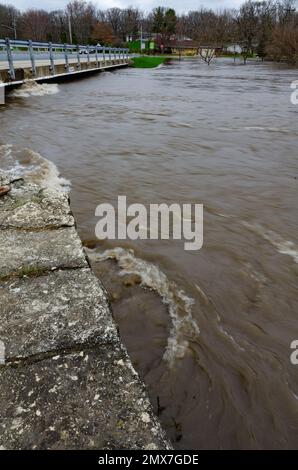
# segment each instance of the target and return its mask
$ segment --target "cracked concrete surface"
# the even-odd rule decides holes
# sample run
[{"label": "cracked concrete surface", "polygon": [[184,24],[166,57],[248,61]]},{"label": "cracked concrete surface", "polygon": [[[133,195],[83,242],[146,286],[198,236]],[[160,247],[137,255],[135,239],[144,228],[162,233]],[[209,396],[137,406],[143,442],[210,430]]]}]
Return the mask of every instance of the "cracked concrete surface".
[{"label": "cracked concrete surface", "polygon": [[55,269],[67,267],[68,268],[79,268],[88,266],[86,258],[82,250],[81,243],[74,227],[68,227],[54,230],[29,232],[31,231],[0,230],[0,278],[14,274],[18,276],[24,271],[24,267],[30,271],[30,268],[49,271]]},{"label": "cracked concrete surface", "polygon": [[75,228],[67,194],[45,189],[22,179],[13,182],[1,174],[1,186],[9,189],[0,196],[0,339],[5,345],[5,364],[0,366],[0,449],[166,449],[171,447],[154,413],[145,388],[134,369],[124,347],[121,343],[105,289],[91,271]]}]

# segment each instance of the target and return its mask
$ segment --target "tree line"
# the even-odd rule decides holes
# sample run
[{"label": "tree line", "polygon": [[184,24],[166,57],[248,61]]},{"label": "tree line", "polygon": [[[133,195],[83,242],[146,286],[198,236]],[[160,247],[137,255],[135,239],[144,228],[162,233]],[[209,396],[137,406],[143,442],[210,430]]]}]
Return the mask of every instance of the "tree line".
[{"label": "tree line", "polygon": [[105,10],[98,9],[93,3],[80,0],[73,0],[62,10],[46,11],[42,9],[29,9],[23,12],[12,6],[0,4],[0,37],[58,42],[66,43],[71,41],[75,44],[99,43],[107,45],[121,45],[125,42],[139,38],[142,31],[145,38],[154,35],[160,38],[163,42],[172,37],[184,39],[190,38],[196,41],[201,45],[215,45],[219,46],[235,43],[240,45],[244,54],[255,52],[261,57],[267,57],[274,60],[286,60],[292,64],[298,63],[298,13],[295,7],[295,0],[287,0],[247,1],[237,10],[226,9],[217,12],[205,8],[178,15],[173,8],[156,7],[150,13],[145,13],[138,8],[129,7],[124,9],[112,8]]}]

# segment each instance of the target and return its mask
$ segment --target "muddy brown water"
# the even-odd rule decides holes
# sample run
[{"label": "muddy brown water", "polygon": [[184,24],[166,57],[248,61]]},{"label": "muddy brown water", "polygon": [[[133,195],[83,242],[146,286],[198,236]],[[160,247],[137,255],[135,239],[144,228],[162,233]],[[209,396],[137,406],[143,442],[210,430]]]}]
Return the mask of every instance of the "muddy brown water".
[{"label": "muddy brown water", "polygon": [[[55,167],[41,164],[39,155],[55,163],[64,177],[71,181],[71,199],[80,235],[88,247],[94,270],[108,289],[122,337],[137,369],[148,386],[152,402],[176,448],[189,449],[298,448],[298,367],[290,363],[290,343],[298,337],[298,216],[297,106],[290,103],[290,83],[298,78],[298,70],[269,64],[253,63],[243,66],[230,60],[218,60],[209,67],[198,60],[184,60],[153,70],[125,69],[66,84],[46,85],[34,90],[21,90],[8,97],[6,107],[0,109],[0,161],[3,168],[15,166],[42,173],[51,181],[55,180]],[[204,247],[198,252],[184,251],[182,241],[98,242],[95,237],[95,207],[102,202],[116,203],[117,195],[127,195],[128,203],[204,203]]]}]

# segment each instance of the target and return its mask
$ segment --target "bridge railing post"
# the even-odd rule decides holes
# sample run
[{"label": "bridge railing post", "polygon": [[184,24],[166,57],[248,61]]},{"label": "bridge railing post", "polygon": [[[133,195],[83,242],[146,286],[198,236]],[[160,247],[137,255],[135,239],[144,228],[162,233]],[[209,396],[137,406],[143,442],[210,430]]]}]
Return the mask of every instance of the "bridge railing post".
[{"label": "bridge railing post", "polygon": [[117,60],[117,50],[118,49],[114,48],[114,59]]},{"label": "bridge railing post", "polygon": [[88,44],[87,46],[87,60],[88,66],[90,63],[90,49]]},{"label": "bridge railing post", "polygon": [[109,61],[111,61],[111,47],[109,47]]},{"label": "bridge railing post", "polygon": [[105,49],[106,49],[104,45],[103,48],[103,61],[105,66],[105,53],[106,53]]},{"label": "bridge railing post", "polygon": [[64,44],[64,50],[65,64],[65,68],[67,71],[68,73],[69,71],[69,61],[68,57],[67,44]]},{"label": "bridge railing post", "polygon": [[77,52],[77,66],[78,70],[81,70],[80,54],[80,49],[78,44],[77,46],[77,50],[76,48]]},{"label": "bridge railing post", "polygon": [[96,60],[96,67],[99,68],[99,64],[98,53],[98,47],[96,44],[95,48]]},{"label": "bridge railing post", "polygon": [[31,63],[32,76],[36,76],[36,71],[35,60],[33,47],[32,42],[32,40],[29,40],[28,43],[29,54]]},{"label": "bridge railing post", "polygon": [[52,44],[53,43],[49,42],[49,48],[50,62],[50,66],[51,74],[54,75],[55,75],[55,66],[53,50]]},{"label": "bridge railing post", "polygon": [[12,53],[11,49],[10,42],[9,38],[6,38],[5,41],[6,45],[7,59],[9,67],[9,76],[11,80],[15,80],[15,71],[14,66]]}]

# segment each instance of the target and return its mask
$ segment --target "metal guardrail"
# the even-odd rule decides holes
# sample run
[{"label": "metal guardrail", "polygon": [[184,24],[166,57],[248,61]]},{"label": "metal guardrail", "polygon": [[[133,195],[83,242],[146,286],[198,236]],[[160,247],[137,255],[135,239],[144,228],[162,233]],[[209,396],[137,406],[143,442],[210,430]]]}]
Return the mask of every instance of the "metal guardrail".
[{"label": "metal guardrail", "polygon": [[51,75],[55,75],[55,61],[63,58],[66,71],[70,74],[70,66],[69,59],[76,56],[76,66],[79,72],[81,69],[81,58],[82,54],[87,55],[87,64],[91,63],[91,56],[94,56],[96,67],[100,68],[100,54],[102,57],[102,61],[124,60],[129,58],[129,50],[124,48],[116,48],[94,45],[90,45],[84,46],[80,45],[58,44],[50,42],[46,43],[29,41],[11,40],[7,38],[5,39],[0,39],[0,47],[6,56],[5,58],[8,63],[8,71],[10,79],[14,81],[16,76],[15,73],[15,65],[18,60],[24,60],[24,55],[28,56],[27,60],[31,62],[32,77],[36,77],[36,62],[41,54],[46,54],[46,58],[42,60],[49,60],[49,68]]}]

